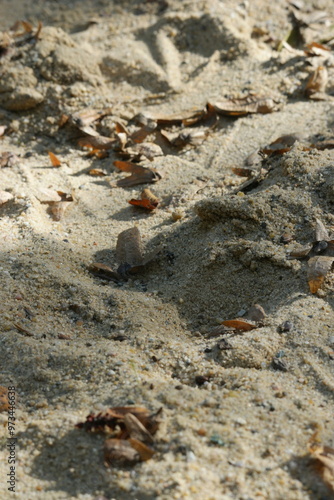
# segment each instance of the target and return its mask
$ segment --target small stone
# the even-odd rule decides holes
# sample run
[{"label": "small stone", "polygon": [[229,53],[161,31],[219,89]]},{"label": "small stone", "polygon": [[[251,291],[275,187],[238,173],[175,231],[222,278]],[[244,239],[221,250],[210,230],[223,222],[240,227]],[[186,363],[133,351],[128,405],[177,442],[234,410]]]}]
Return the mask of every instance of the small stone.
[{"label": "small stone", "polygon": [[289,332],[294,328],[294,324],[291,321],[287,320],[288,321],[284,321],[280,326],[279,324],[278,331],[280,333],[284,333]]}]

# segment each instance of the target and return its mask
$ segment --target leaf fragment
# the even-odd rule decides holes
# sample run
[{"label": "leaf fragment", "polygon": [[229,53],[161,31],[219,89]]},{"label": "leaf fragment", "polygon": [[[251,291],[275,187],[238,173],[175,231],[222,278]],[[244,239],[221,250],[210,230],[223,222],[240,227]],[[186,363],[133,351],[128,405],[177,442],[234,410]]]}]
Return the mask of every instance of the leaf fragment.
[{"label": "leaf fragment", "polygon": [[132,446],[130,442],[125,440],[120,439],[110,438],[105,441],[104,448],[104,459],[107,466],[111,465],[115,463],[131,463],[139,461],[140,457],[136,449]]},{"label": "leaf fragment", "polygon": [[155,210],[158,206],[159,200],[149,189],[144,189],[141,194],[141,199],[133,199],[129,200],[129,203],[136,206],[147,209],[151,211]]},{"label": "leaf fragment", "polygon": [[154,441],[153,437],[151,434],[144,426],[136,416],[131,413],[127,413],[124,418],[124,423],[130,437],[143,442],[152,444]]},{"label": "leaf fragment", "polygon": [[330,271],[334,261],[334,257],[326,256],[320,255],[322,256],[316,256],[309,259],[308,263],[307,278],[309,286],[311,293],[316,293],[323,283],[327,275]]},{"label": "leaf fragment", "polygon": [[120,281],[121,277],[118,273],[108,266],[102,263],[93,263],[88,266],[89,273],[90,272],[96,276],[103,279],[115,281]]},{"label": "leaf fragment", "polygon": [[257,325],[248,321],[246,321],[242,319],[233,319],[231,320],[226,320],[222,322],[222,325],[233,328],[233,329],[243,331],[250,331],[257,328]]},{"label": "leaf fragment", "polygon": [[148,168],[140,165],[126,161],[114,160],[114,165],[119,169],[126,172],[131,172],[131,175],[128,177],[117,181],[117,186],[122,187],[129,187],[140,184],[151,183],[157,182],[162,177],[159,173],[153,169]]},{"label": "leaf fragment", "polygon": [[90,174],[88,175],[95,176],[106,176],[107,174],[101,169],[90,169],[88,173]]},{"label": "leaf fragment", "polygon": [[130,438],[129,441],[130,445],[137,451],[140,457],[141,461],[146,461],[150,459],[154,455],[155,451],[151,448],[147,446],[139,440],[138,440],[134,438]]},{"label": "leaf fragment", "polygon": [[259,113],[264,114],[273,112],[279,110],[278,103],[269,97],[259,97],[252,95],[250,95],[243,98],[235,98],[223,101],[216,102],[210,104],[216,111],[217,113],[228,116],[243,116],[249,114],[255,113]]},{"label": "leaf fragment", "polygon": [[311,438],[308,444],[308,450],[312,458],[316,460],[318,466],[317,471],[321,474],[322,478],[330,488],[334,491],[334,448],[322,444],[318,435],[319,433],[319,429],[317,429]]},{"label": "leaf fragment", "polygon": [[48,154],[50,158],[52,166],[57,168],[61,166],[61,161],[59,159],[53,152],[49,151]]},{"label": "leaf fragment", "polygon": [[310,98],[315,98],[319,94],[324,94],[328,81],[328,73],[327,69],[323,66],[319,66],[312,74],[308,80],[305,87],[305,95]]}]

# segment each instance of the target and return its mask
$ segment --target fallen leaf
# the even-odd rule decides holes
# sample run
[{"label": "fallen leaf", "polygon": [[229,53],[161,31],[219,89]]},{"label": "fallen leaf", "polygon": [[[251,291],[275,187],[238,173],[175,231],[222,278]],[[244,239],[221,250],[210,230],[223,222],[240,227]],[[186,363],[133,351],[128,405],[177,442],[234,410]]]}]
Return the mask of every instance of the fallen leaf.
[{"label": "fallen leaf", "polygon": [[251,95],[241,98],[236,98],[218,102],[213,103],[209,104],[215,109],[217,113],[228,116],[241,116],[253,113],[259,113],[264,114],[273,112],[279,110],[278,105],[272,98],[268,97],[262,97],[262,98]]},{"label": "fallen leaf", "polygon": [[145,443],[150,443],[151,445],[154,441],[153,437],[151,434],[144,426],[136,416],[131,413],[127,413],[124,417],[124,423],[130,437]]},{"label": "fallen leaf", "polygon": [[99,169],[93,169],[89,170],[89,175],[94,176],[105,176],[107,175],[103,170]]},{"label": "fallen leaf", "polygon": [[0,386],[0,412],[3,412],[8,410],[9,409],[8,392],[6,387],[2,386]]},{"label": "fallen leaf", "polygon": [[156,209],[156,205],[152,205],[149,199],[139,199],[141,200],[135,199],[131,199],[130,201],[129,199],[129,204],[152,211],[155,209]]},{"label": "fallen leaf", "polygon": [[155,451],[147,446],[143,443],[135,438],[131,438],[130,437],[129,442],[133,448],[137,451],[140,457],[141,461],[146,461],[150,459],[154,455]]},{"label": "fallen leaf", "polygon": [[319,93],[324,93],[328,82],[328,74],[327,69],[323,66],[319,66],[312,74],[308,80],[306,84],[305,91],[305,95],[310,98]]},{"label": "fallen leaf", "polygon": [[61,165],[61,161],[59,159],[53,152],[49,151],[48,153],[53,167],[60,167]]},{"label": "fallen leaf", "polygon": [[310,56],[319,56],[326,55],[331,52],[331,49],[319,43],[315,42],[310,43],[306,45],[305,53]]},{"label": "fallen leaf", "polygon": [[137,143],[141,143],[145,140],[147,136],[153,133],[157,126],[156,122],[152,120],[152,121],[148,123],[149,124],[143,126],[138,130],[131,134],[130,138],[131,138],[133,142]]},{"label": "fallen leaf", "polygon": [[253,324],[253,323],[240,319],[234,319],[232,320],[226,320],[222,322],[222,325],[233,328],[234,329],[242,331],[249,331],[257,328],[257,325]]},{"label": "fallen leaf", "polygon": [[88,270],[93,274],[98,277],[103,279],[115,281],[120,281],[121,277],[118,273],[108,266],[102,263],[93,263],[88,266]]},{"label": "fallen leaf", "polygon": [[322,478],[331,489],[334,490],[334,449],[328,446],[321,444],[318,434],[319,434],[319,427],[311,438],[308,444],[308,450],[310,454],[317,462],[317,471],[321,474]]},{"label": "fallen leaf", "polygon": [[110,438],[105,441],[104,448],[104,458],[106,466],[112,465],[115,463],[131,463],[139,461],[140,456],[136,449],[132,446],[130,442],[125,440],[120,439]]},{"label": "fallen leaf", "polygon": [[117,185],[121,187],[128,187],[140,184],[150,183],[157,182],[161,177],[159,173],[152,169],[147,168],[127,161],[121,161],[117,160],[113,162],[117,168],[125,172],[131,172],[130,176],[124,179],[117,181]]},{"label": "fallen leaf", "polygon": [[158,206],[159,200],[149,189],[144,189],[141,194],[141,198],[140,200],[136,199],[133,199],[129,200],[129,203],[136,206],[147,209],[151,211],[155,209]]},{"label": "fallen leaf", "polygon": [[323,283],[327,275],[330,271],[334,261],[334,257],[325,256],[321,255],[322,256],[318,256],[310,258],[308,262],[307,278],[309,286],[311,293],[316,293]]},{"label": "fallen leaf", "polygon": [[290,151],[291,147],[295,144],[295,142],[303,140],[305,137],[303,134],[294,133],[285,135],[279,137],[274,141],[260,150],[260,153],[268,155],[273,155],[282,154],[286,152]]},{"label": "fallen leaf", "polygon": [[111,149],[118,144],[118,140],[116,139],[111,139],[108,137],[98,135],[96,136],[90,136],[83,138],[79,139],[78,142],[79,146],[88,148],[105,150],[106,149]]},{"label": "fallen leaf", "polygon": [[89,432],[105,432],[109,433],[119,427],[119,435],[122,435],[122,439],[127,439],[129,435],[124,422],[125,416],[130,413],[136,417],[152,435],[156,433],[159,425],[159,419],[162,409],[158,410],[157,412],[152,414],[144,407],[128,406],[130,407],[114,407],[102,412],[95,414],[89,414],[87,417],[85,422],[77,424],[76,427],[81,428]]}]

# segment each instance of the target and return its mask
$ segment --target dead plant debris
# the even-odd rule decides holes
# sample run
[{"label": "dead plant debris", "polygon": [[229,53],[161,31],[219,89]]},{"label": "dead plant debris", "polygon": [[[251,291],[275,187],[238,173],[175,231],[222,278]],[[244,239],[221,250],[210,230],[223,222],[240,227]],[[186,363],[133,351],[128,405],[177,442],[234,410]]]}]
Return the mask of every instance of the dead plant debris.
[{"label": "dead plant debris", "polygon": [[91,432],[98,432],[103,433],[109,436],[104,445],[104,453],[105,465],[108,466],[116,464],[131,463],[148,460],[154,455],[155,451],[152,447],[155,441],[153,436],[157,432],[161,418],[162,407],[156,413],[150,413],[145,407],[133,407],[117,407],[111,408],[103,412],[88,415],[85,422],[79,423],[75,427]]}]

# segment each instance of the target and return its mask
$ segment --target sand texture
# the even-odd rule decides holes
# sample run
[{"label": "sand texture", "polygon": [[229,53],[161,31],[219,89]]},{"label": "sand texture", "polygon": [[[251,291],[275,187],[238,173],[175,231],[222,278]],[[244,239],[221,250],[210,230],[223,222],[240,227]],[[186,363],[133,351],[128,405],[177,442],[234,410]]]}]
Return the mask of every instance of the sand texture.
[{"label": "sand texture", "polygon": [[[0,0],[1,47],[0,54],[0,386],[16,386],[16,494],[7,490],[7,411],[0,413],[1,432],[0,493],[1,499],[158,500],[329,500],[334,498],[334,471],[324,474],[309,451],[315,429],[320,443],[334,446],[334,241],[334,8],[332,0],[299,1],[231,0],[34,1]],[[104,464],[103,452],[105,436],[74,427],[92,412],[132,405],[162,412],[160,426],[154,437],[154,456],[145,462]],[[128,204],[129,199],[139,199],[144,188],[149,188],[159,201],[152,211]],[[133,179],[113,164],[131,159],[140,162]],[[92,263],[108,265],[109,280],[94,271]],[[231,329],[222,322],[239,318],[245,329]],[[224,109],[232,104],[241,107],[232,115]],[[103,111],[102,116],[89,119],[89,112]],[[86,143],[102,148],[90,154]],[[274,146],[269,145],[285,134],[290,136]],[[60,160],[53,166],[49,151]],[[146,175],[144,184],[136,184],[139,176]],[[293,254],[304,247],[304,258]],[[20,19],[31,23],[13,27]],[[236,175],[247,166],[246,177]]]}]

